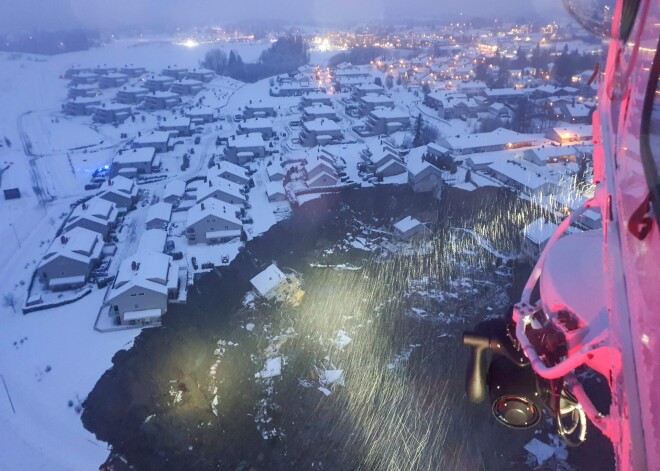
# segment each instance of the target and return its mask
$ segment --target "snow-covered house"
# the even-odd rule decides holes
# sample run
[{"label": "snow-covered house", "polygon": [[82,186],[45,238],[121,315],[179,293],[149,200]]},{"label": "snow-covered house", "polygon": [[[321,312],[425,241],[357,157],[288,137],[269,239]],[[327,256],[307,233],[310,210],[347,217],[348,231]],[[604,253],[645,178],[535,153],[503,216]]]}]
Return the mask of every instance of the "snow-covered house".
[{"label": "snow-covered house", "polygon": [[528,225],[523,229],[524,241],[523,239],[522,248],[523,252],[528,256],[533,259],[537,258],[544,249],[548,241],[556,231],[558,227],[556,224],[547,221],[543,218],[539,218]]},{"label": "snow-covered house", "polygon": [[145,88],[146,88],[152,92],[163,92],[169,90],[171,85],[174,81],[174,78],[166,76],[158,75],[151,75],[146,78],[144,84]]},{"label": "snow-covered house", "polygon": [[365,83],[353,87],[352,96],[353,100],[357,101],[358,99],[367,95],[385,95],[385,89],[381,86],[374,83]]},{"label": "snow-covered house", "polygon": [[263,137],[260,132],[233,136],[229,140],[224,153],[226,160],[235,164],[242,165],[255,159],[264,157],[266,152]]},{"label": "snow-covered house", "polygon": [[564,120],[571,123],[589,123],[591,120],[591,116],[593,112],[593,109],[583,104],[578,103],[576,104],[562,104],[559,108],[560,111],[559,116]]},{"label": "snow-covered house", "polygon": [[158,127],[160,131],[162,131],[170,133],[174,133],[177,137],[186,136],[190,136],[192,133],[192,129],[191,118],[187,117],[177,116],[177,117],[165,119],[166,120],[161,121]]},{"label": "snow-covered house", "polygon": [[137,202],[138,194],[138,188],[134,181],[134,180],[118,175],[109,179],[101,187],[98,197],[114,203],[118,209],[122,209],[126,210],[132,207]]},{"label": "snow-covered house", "polygon": [[165,202],[158,202],[150,207],[147,214],[146,223],[147,229],[161,229],[167,226],[171,219],[172,211],[172,204]]},{"label": "snow-covered house", "polygon": [[227,161],[219,161],[218,163],[208,169],[207,174],[207,179],[221,178],[242,186],[247,185],[250,179],[246,169],[240,166]]},{"label": "snow-covered house", "polygon": [[128,75],[117,72],[99,76],[99,88],[110,88],[119,87],[127,83],[129,79]]},{"label": "snow-covered house", "polygon": [[332,186],[336,185],[339,180],[335,173],[330,173],[323,171],[307,179],[306,183],[309,188],[325,187]]},{"label": "snow-covered house", "polygon": [[495,178],[509,186],[528,195],[547,195],[555,192],[557,188],[556,184],[554,183],[545,176],[541,168],[533,164],[530,164],[522,160],[505,160],[497,161],[488,166],[488,172],[492,174]]},{"label": "snow-covered house", "polygon": [[209,82],[215,78],[216,74],[213,70],[207,69],[193,69],[187,73],[187,78],[205,83]]},{"label": "snow-covered house", "polygon": [[222,178],[213,178],[209,179],[198,188],[196,202],[200,203],[209,199],[212,198],[234,205],[244,205],[246,201],[246,196],[240,191],[243,187]]},{"label": "snow-covered house", "polygon": [[121,325],[147,325],[159,323],[162,315],[167,311],[168,300],[177,296],[179,287],[178,271],[170,256],[161,253],[151,252],[141,253],[139,252],[125,259],[122,263],[106,301],[109,307],[110,313]]},{"label": "snow-covered house", "polygon": [[538,135],[520,133],[504,128],[499,128],[490,132],[471,134],[464,134],[443,138],[438,141],[439,145],[449,150],[455,155],[464,155],[474,153],[495,151],[525,147],[531,147],[537,144],[541,139]]},{"label": "snow-covered house", "polygon": [[240,237],[242,228],[242,224],[236,215],[241,213],[239,208],[212,198],[208,200],[197,204],[188,210],[186,226],[186,234],[189,244],[219,243],[231,240]]},{"label": "snow-covered house", "polygon": [[102,236],[96,232],[80,227],[76,227],[57,238],[52,242],[39,264],[36,270],[35,278],[43,283],[52,290],[71,289],[83,286],[87,281],[91,271],[100,261],[103,244]]},{"label": "snow-covered house", "polygon": [[410,216],[407,216],[393,225],[393,234],[398,238],[405,241],[419,240],[429,236],[430,232],[426,226],[416,219]]},{"label": "snow-covered house", "polygon": [[332,102],[330,95],[322,92],[313,92],[305,95],[301,96],[300,103],[300,107],[304,108],[318,104],[322,104],[330,106]]},{"label": "snow-covered house", "polygon": [[309,106],[304,108],[301,117],[302,121],[312,121],[316,119],[329,119],[337,122],[338,118],[335,109],[331,106],[320,104]]},{"label": "snow-covered house", "polygon": [[442,171],[430,163],[425,161],[413,161],[412,159],[407,163],[408,177],[408,182],[411,186],[414,192],[436,192],[441,186],[443,181],[442,176]]},{"label": "snow-covered house", "polygon": [[89,115],[93,114],[97,107],[101,103],[100,99],[93,97],[79,97],[69,100],[61,106],[63,111],[63,112],[70,115],[78,116]]},{"label": "snow-covered house", "polygon": [[238,127],[237,134],[241,134],[260,133],[265,141],[273,137],[274,133],[272,120],[265,118],[252,118],[250,119],[245,119],[241,122],[238,123]]},{"label": "snow-covered house", "polygon": [[361,116],[367,116],[369,113],[378,108],[394,109],[394,103],[393,99],[383,94],[368,94],[359,98],[358,105],[358,109]]},{"label": "snow-covered house", "polygon": [[173,108],[181,103],[181,97],[179,94],[168,91],[156,91],[144,96],[144,108],[149,111],[163,110]]},{"label": "snow-covered house", "polygon": [[146,88],[135,85],[125,85],[118,90],[114,99],[119,103],[132,105],[140,103],[143,101],[145,96],[151,92]]},{"label": "snow-covered house", "polygon": [[204,86],[203,82],[191,79],[179,79],[171,84],[170,89],[171,93],[176,93],[183,96],[190,95],[195,95],[203,90]]},{"label": "snow-covered house", "polygon": [[172,131],[152,131],[151,133],[142,135],[135,138],[132,144],[132,148],[153,148],[156,153],[166,152],[172,149],[173,147]]},{"label": "snow-covered house", "polygon": [[305,175],[308,180],[313,178],[322,173],[330,174],[336,177],[336,172],[335,168],[324,160],[318,159],[307,164],[303,167],[303,171]]},{"label": "snow-covered house", "polygon": [[192,123],[195,125],[210,123],[215,121],[215,111],[213,108],[204,106],[198,106],[185,111],[185,116],[190,118]]},{"label": "snow-covered house", "polygon": [[162,199],[163,201],[171,204],[175,207],[183,197],[185,192],[186,187],[186,183],[181,180],[172,180],[166,184],[163,192]]},{"label": "snow-covered house", "polygon": [[592,140],[593,136],[593,129],[591,124],[564,124],[560,126],[554,126],[546,131],[545,137],[563,145],[580,142],[588,142]]},{"label": "snow-covered house", "polygon": [[130,64],[120,68],[119,72],[133,78],[138,77],[146,73],[146,67],[137,66]]},{"label": "snow-covered house", "polygon": [[164,76],[171,77],[177,80],[182,79],[188,75],[188,69],[186,68],[174,65],[171,65],[162,70],[161,73]]},{"label": "snow-covered house", "polygon": [[343,138],[343,134],[340,125],[334,121],[329,119],[317,119],[302,123],[302,129],[300,133],[300,139],[303,146],[312,147],[314,146],[327,144],[334,141],[339,141]]},{"label": "snow-covered house", "polygon": [[154,169],[155,148],[151,147],[140,147],[142,148],[127,149],[121,150],[114,156],[111,168],[111,176],[122,175],[132,177],[139,174],[150,174]]},{"label": "snow-covered house", "polygon": [[366,126],[372,134],[380,135],[384,134],[388,135],[392,133],[410,127],[410,117],[408,113],[402,110],[394,109],[388,109],[378,108],[370,112],[366,122]]},{"label": "snow-covered house", "polygon": [[267,167],[267,171],[268,177],[271,182],[283,180],[286,175],[286,171],[278,163],[274,163],[274,164]]},{"label": "snow-covered house", "polygon": [[75,207],[64,226],[64,231],[69,232],[77,227],[82,227],[100,234],[104,240],[107,240],[110,230],[115,227],[119,213],[114,203],[98,197],[95,197]]},{"label": "snow-covered house", "polygon": [[259,295],[269,300],[276,298],[284,294],[288,278],[276,265],[272,264],[249,281],[251,283]]},{"label": "snow-covered house", "polygon": [[245,106],[243,115],[247,118],[264,117],[275,117],[277,114],[276,110],[276,106],[274,103],[261,101],[254,104],[249,104]]},{"label": "snow-covered house", "polygon": [[132,115],[132,109],[129,105],[118,103],[104,103],[104,104],[95,108],[93,116],[93,121],[104,124],[118,124],[122,123]]},{"label": "snow-covered house", "polygon": [[266,184],[266,192],[269,202],[273,202],[284,201],[287,199],[285,189],[280,181],[273,181]]},{"label": "snow-covered house", "polygon": [[541,146],[530,149],[524,150],[523,154],[523,158],[539,166],[547,165],[548,163],[567,162],[577,162],[579,153],[575,147],[571,146],[563,146],[549,145],[547,146]]},{"label": "snow-covered house", "polygon": [[389,160],[380,165],[375,168],[375,175],[381,175],[384,177],[399,175],[406,172],[406,167],[404,163],[397,159]]}]

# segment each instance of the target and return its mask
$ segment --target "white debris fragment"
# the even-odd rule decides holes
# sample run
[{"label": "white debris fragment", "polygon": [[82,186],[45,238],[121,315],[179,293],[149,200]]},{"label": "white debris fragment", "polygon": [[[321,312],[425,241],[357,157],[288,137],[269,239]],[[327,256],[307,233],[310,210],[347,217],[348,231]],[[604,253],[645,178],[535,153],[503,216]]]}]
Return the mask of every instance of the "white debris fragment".
[{"label": "white debris fragment", "polygon": [[211,403],[211,409],[215,416],[218,416],[218,412],[217,407],[219,404],[219,397],[216,395],[215,395],[212,402]]},{"label": "white debris fragment", "polygon": [[341,330],[339,330],[336,335],[334,341],[334,343],[339,350],[343,350],[352,340],[345,331]]},{"label": "white debris fragment", "polygon": [[332,392],[328,389],[324,387],[318,387],[318,390],[322,392],[325,396],[328,396],[332,394]]},{"label": "white debris fragment", "polygon": [[269,378],[281,375],[282,359],[283,357],[280,356],[267,360],[264,370],[255,374],[255,378],[263,378],[261,379]]},{"label": "white debris fragment", "polygon": [[533,455],[536,459],[539,465],[541,465],[549,459],[555,454],[555,448],[535,438],[534,438],[524,446],[524,449]]},{"label": "white debris fragment", "polygon": [[255,324],[251,323],[247,323],[245,327],[247,331],[253,332],[252,331],[254,330],[255,326]]},{"label": "white debris fragment", "polygon": [[322,386],[333,387],[337,385],[341,386],[345,385],[344,379],[343,370],[334,369],[336,370],[323,370],[319,377],[319,381]]}]

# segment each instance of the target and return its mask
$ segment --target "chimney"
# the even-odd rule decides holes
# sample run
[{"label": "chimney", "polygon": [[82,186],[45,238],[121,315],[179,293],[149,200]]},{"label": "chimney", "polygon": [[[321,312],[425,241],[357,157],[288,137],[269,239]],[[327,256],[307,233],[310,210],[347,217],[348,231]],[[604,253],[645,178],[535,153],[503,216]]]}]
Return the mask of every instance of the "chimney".
[{"label": "chimney", "polygon": [[205,210],[205,206],[203,202],[201,204],[201,210]]},{"label": "chimney", "polygon": [[137,270],[139,266],[137,262],[136,261],[132,261],[131,264],[131,268],[134,272],[135,271]]},{"label": "chimney", "polygon": [[61,244],[64,245],[68,242],[68,238],[65,235],[61,235],[60,240]]}]

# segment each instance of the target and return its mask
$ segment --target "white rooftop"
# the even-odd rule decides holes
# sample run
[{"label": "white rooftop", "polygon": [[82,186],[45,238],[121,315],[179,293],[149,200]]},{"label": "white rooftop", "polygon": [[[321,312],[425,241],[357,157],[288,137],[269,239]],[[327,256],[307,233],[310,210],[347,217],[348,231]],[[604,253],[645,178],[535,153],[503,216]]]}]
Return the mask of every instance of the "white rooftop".
[{"label": "white rooftop", "polygon": [[272,264],[250,280],[251,283],[260,295],[265,296],[280,284],[286,281],[286,277],[276,265]]}]

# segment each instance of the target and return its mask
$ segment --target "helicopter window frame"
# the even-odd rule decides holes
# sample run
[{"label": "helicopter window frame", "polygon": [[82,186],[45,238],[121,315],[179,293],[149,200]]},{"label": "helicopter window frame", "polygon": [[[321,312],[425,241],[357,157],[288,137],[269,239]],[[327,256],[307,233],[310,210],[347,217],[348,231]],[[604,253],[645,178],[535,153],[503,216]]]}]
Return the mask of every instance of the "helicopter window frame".
[{"label": "helicopter window frame", "polygon": [[[660,94],[659,86],[660,72],[660,39],[659,41],[656,50],[643,103],[641,127],[640,132],[640,149],[641,161],[649,191],[649,195],[655,215],[656,225],[660,222],[660,175],[658,166],[654,157],[654,150],[651,144],[652,122],[657,121],[660,125],[660,104],[657,98]],[[655,129],[656,133],[659,129]],[[658,158],[660,161],[660,154]]]},{"label": "helicopter window frame", "polygon": [[627,41],[633,29],[641,1],[642,0],[624,0],[621,13],[621,19],[619,25],[619,39],[625,42]]}]

